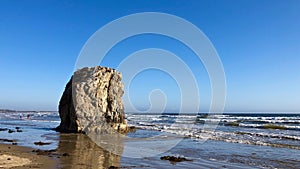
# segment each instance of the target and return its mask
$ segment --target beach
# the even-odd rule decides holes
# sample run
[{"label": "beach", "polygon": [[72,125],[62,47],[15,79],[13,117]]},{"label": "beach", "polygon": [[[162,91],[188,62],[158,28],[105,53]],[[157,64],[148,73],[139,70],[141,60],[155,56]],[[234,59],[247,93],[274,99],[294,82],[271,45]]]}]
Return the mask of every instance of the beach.
[{"label": "beach", "polygon": [[[121,155],[116,155],[108,151],[104,148],[98,145],[85,134],[60,133],[53,130],[60,122],[58,112],[9,112],[7,113],[0,113],[0,127],[1,161],[0,168],[9,168],[13,165],[19,165],[12,168],[109,168],[214,168],[290,168],[295,169],[300,167],[300,143],[299,145],[300,133],[298,127],[300,114],[250,114],[214,115],[210,116],[206,115],[198,115],[136,114],[126,114],[129,125],[136,127],[136,131],[126,135],[129,139],[118,145]],[[161,146],[167,139],[171,140],[178,137],[179,141],[173,146],[158,154],[147,154],[147,151],[157,149],[164,150]],[[212,121],[219,121],[218,125],[213,132],[201,129],[204,124],[212,124]],[[178,162],[168,161],[168,156],[186,159]],[[26,117],[29,113],[30,119],[20,117]],[[166,142],[166,145],[173,142]]]},{"label": "beach", "polygon": [[[259,168],[273,168],[265,159],[259,159],[254,157],[254,153],[248,157],[244,156],[233,156],[230,161],[226,160],[230,155],[231,152],[244,151],[248,149],[237,144],[217,142],[213,142],[207,143],[199,149],[197,144],[192,145],[193,140],[186,139],[172,150],[168,151],[163,155],[172,155],[177,156],[179,153],[181,156],[186,155],[188,161],[178,162],[173,162],[161,159],[162,156],[157,156],[145,158],[130,158],[117,156],[104,150],[91,141],[88,137],[82,134],[63,134],[63,135],[60,141],[60,145],[57,149],[43,150],[8,144],[0,144],[0,149],[1,159],[0,168],[64,168],[68,169],[93,168],[101,169],[102,168],[170,168],[210,168],[214,169],[221,168],[234,168],[238,169]],[[284,160],[276,162],[277,168],[298,168],[299,162],[285,161]],[[219,156],[223,156],[223,159],[215,159]],[[251,161],[253,165],[251,165],[246,161]],[[215,154],[216,151],[223,153]],[[270,152],[271,148],[266,153],[266,154]],[[189,144],[192,146],[186,146],[186,144]],[[209,146],[211,150],[207,151]],[[260,147],[263,149],[266,147]]]},{"label": "beach", "polygon": [[[160,156],[145,158],[121,158],[121,157],[108,152],[104,150],[91,141],[88,137],[82,134],[63,134],[60,145],[57,149],[43,150],[20,146],[7,144],[0,144],[0,160],[1,158],[0,168],[23,168],[43,168],[47,169],[58,168],[72,169],[91,168],[96,169],[119,168],[200,168],[198,167],[207,168],[238,168],[236,169],[249,168],[246,165],[214,161],[195,158],[190,158],[186,161],[182,162],[174,162],[165,160],[161,160]],[[187,153],[192,150],[186,150]],[[172,154],[169,151],[167,154]]]},{"label": "beach", "polygon": [[59,145],[56,149],[43,149],[42,145],[40,150],[38,149],[8,144],[0,144],[0,160],[1,158],[0,168],[73,168],[77,169],[82,168],[108,168],[112,166],[119,167],[120,156],[119,157],[104,150],[99,147],[89,139],[86,135],[80,134],[61,134]]},{"label": "beach", "polygon": [[0,169],[27,169],[32,168],[53,169],[203,169],[300,169],[300,75],[300,0],[289,0],[213,1],[209,0],[193,1],[174,0],[170,1],[90,1],[52,0],[48,1],[28,0],[0,0],[0,55]]},{"label": "beach", "polygon": [[47,156],[40,155],[36,155],[38,154],[32,152],[34,149],[26,147],[23,147],[15,145],[4,144],[0,144],[0,168],[13,168],[17,169],[38,168],[57,168],[58,166],[58,162],[55,158]]}]

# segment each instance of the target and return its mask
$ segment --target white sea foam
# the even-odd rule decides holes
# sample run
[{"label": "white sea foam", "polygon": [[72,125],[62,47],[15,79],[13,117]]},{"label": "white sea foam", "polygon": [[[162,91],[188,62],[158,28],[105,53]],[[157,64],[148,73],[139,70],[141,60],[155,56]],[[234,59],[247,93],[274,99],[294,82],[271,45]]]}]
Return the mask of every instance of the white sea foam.
[{"label": "white sea foam", "polygon": [[[153,115],[149,116],[145,115],[137,115],[133,116],[129,116],[130,122],[135,124],[138,128],[150,130],[155,130],[179,135],[185,137],[189,137],[199,139],[219,140],[221,141],[237,143],[258,145],[293,148],[300,149],[300,131],[299,133],[300,126],[292,123],[297,123],[300,118],[299,116],[267,117],[261,117],[222,115],[199,116],[196,118],[192,115],[167,116]],[[204,130],[203,123],[209,125],[209,123],[217,123],[220,122],[220,128],[214,131]],[[286,130],[268,130],[263,127],[267,124],[272,124],[285,127]],[[238,126],[224,126],[224,124],[229,124],[231,123],[238,124]],[[291,129],[299,131],[286,131]]]}]

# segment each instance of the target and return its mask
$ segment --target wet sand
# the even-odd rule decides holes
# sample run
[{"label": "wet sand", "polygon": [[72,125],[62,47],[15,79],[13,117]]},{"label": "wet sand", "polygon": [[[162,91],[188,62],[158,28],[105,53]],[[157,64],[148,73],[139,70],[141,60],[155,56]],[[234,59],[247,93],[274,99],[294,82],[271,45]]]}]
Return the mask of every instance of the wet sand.
[{"label": "wet sand", "polygon": [[90,168],[116,168],[120,167],[120,161],[121,157],[104,150],[98,146],[93,142],[87,136],[83,134],[59,134],[58,147],[55,149],[43,149],[43,144],[40,145],[41,149],[36,149],[14,145],[10,142],[5,142],[8,144],[0,144],[0,168],[11,168],[15,169],[38,168],[48,169],[57,168],[71,169]]},{"label": "wet sand", "polygon": [[38,168],[50,168],[48,169],[54,168],[58,168],[58,162],[55,158],[47,156],[41,155],[37,155],[37,154],[33,152],[32,153],[33,149],[25,147],[23,147],[15,145],[4,144],[0,144],[0,168],[10,168],[17,169]]},{"label": "wet sand", "polygon": [[[174,156],[174,152],[167,152],[160,156],[133,159],[133,158],[122,157],[109,152],[100,147],[90,139],[87,135],[81,134],[66,134],[60,133],[56,140],[58,142],[58,146],[53,149],[48,149],[45,145],[37,141],[41,146],[37,148],[30,148],[14,145],[10,142],[5,142],[8,144],[0,144],[0,169],[3,168],[21,169],[34,168],[50,169],[54,168],[73,169],[93,168],[97,169],[138,168],[168,168],[172,169],[177,168],[226,168],[247,169],[252,167],[247,165],[230,163],[226,162],[221,162],[189,157],[185,160],[173,161],[166,158],[173,154]],[[188,149],[180,149],[180,144],[178,149],[174,149],[177,154],[191,154],[194,150],[190,153]],[[181,143],[184,144],[191,144],[191,142]],[[18,143],[16,141],[12,143]],[[198,151],[193,153],[199,153]]]}]

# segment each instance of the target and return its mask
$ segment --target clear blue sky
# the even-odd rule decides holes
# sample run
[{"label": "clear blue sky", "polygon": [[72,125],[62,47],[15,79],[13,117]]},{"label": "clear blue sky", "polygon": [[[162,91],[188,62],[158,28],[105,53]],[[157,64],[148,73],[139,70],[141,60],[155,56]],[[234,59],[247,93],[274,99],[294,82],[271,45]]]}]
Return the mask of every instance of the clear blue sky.
[{"label": "clear blue sky", "polygon": [[[300,1],[294,0],[224,0],[190,1],[176,0],[163,1],[143,0],[103,1],[55,0],[0,0],[0,108],[5,108],[21,110],[57,110],[57,106],[65,85],[72,74],[77,57],[82,47],[90,36],[100,28],[109,22],[120,17],[138,12],[163,12],[179,16],[193,23],[198,27],[208,36],[218,52],[224,67],[227,80],[227,92],[226,111],[300,111]],[[196,64],[190,50],[171,39],[150,35],[132,37],[120,43],[109,53],[107,59],[103,61],[104,66],[116,67],[122,59],[134,51],[152,47],[165,49],[179,55],[191,68],[197,77],[197,81],[201,84],[200,90],[201,98],[201,110],[206,111],[210,101],[209,81],[204,68]],[[155,88],[160,88],[166,92],[169,101],[167,108],[171,110],[178,108],[179,100],[179,95],[174,81],[164,73],[150,70],[137,77],[132,87],[134,104],[142,109],[148,108],[148,92]],[[153,75],[157,76],[159,81],[149,77]]]}]

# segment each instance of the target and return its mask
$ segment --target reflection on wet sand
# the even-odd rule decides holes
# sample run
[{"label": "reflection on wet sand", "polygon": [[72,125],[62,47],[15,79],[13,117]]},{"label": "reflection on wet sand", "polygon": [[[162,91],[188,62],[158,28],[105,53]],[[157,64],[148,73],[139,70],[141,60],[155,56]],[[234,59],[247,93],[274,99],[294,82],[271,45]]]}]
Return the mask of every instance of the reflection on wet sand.
[{"label": "reflection on wet sand", "polygon": [[60,159],[60,161],[62,168],[70,168],[74,169],[85,168],[108,168],[111,166],[120,167],[120,161],[121,157],[107,151],[100,147],[90,139],[87,135],[81,134],[60,134],[59,144],[57,151],[60,154],[65,154],[66,156]]}]

